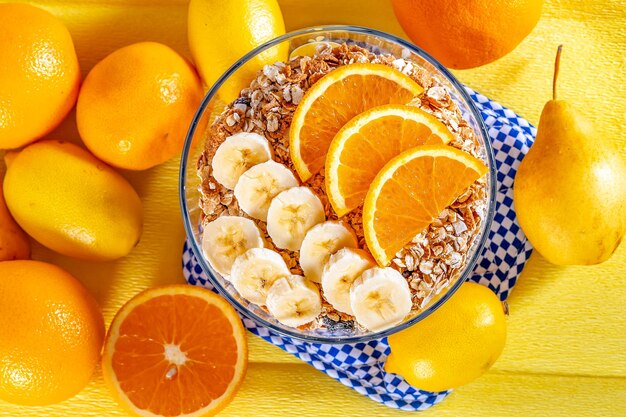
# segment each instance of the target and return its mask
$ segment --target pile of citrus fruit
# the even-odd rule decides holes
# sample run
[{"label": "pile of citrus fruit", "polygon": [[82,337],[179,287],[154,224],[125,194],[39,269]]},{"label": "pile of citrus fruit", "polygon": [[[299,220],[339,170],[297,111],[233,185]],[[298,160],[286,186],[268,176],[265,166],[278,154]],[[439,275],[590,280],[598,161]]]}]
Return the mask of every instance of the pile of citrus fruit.
[{"label": "pile of citrus fruit", "polygon": [[[5,156],[7,171],[4,181],[4,199],[15,221],[31,236],[45,246],[62,254],[88,260],[113,260],[128,254],[140,239],[142,227],[142,205],[139,196],[128,181],[110,166],[136,170],[151,168],[176,155],[181,149],[188,126],[203,96],[200,79],[187,61],[165,45],[147,42],[131,45],[112,53],[93,68],[81,85],[78,61],[69,31],[56,17],[40,9],[25,4],[2,4],[0,8],[0,60],[3,74],[0,80],[0,149],[11,149]],[[81,138],[89,151],[74,144],[58,140],[33,143],[51,131],[63,121],[78,100],[76,118]]]},{"label": "pile of citrus fruit", "polygon": [[[116,260],[129,254],[142,238],[143,216],[141,196],[116,168],[139,171],[155,167],[180,154],[188,127],[205,93],[201,79],[192,63],[167,46],[156,42],[140,42],[115,50],[95,65],[83,79],[71,34],[61,20],[46,11],[27,4],[0,4],[0,147],[7,169],[0,186],[0,393],[0,400],[27,405],[53,404],[75,395],[87,384],[102,355],[102,370],[113,394],[123,406],[140,415],[213,415],[230,402],[242,383],[247,367],[247,346],[243,327],[234,309],[220,297],[204,289],[176,286],[153,289],[138,295],[118,312],[105,338],[105,324],[98,303],[81,282],[66,271],[49,263],[30,260],[31,240],[63,255],[95,262]],[[210,85],[239,55],[284,32],[284,24],[276,0],[229,2],[234,8],[229,11],[218,2],[191,1],[189,20],[190,47],[205,84]],[[211,49],[205,39],[207,28],[227,26],[225,17],[207,13],[206,10],[222,10],[239,35]],[[57,138],[47,138],[74,110],[82,145]],[[269,54],[250,63],[250,78],[267,61],[279,57]],[[241,18],[264,18],[261,25],[246,30]]]},{"label": "pile of citrus fruit", "polygon": [[[0,149],[5,150],[7,170],[0,188],[0,400],[27,405],[53,404],[73,396],[86,385],[99,361],[106,381],[119,403],[134,414],[145,416],[213,415],[228,404],[241,386],[247,367],[247,345],[240,317],[224,299],[202,288],[174,286],[149,289],[130,300],[115,316],[106,335],[104,319],[95,299],[77,278],[53,264],[30,260],[30,237],[55,252],[88,261],[112,261],[128,255],[141,239],[143,221],[141,196],[117,169],[144,170],[156,167],[179,154],[190,122],[204,95],[203,84],[211,85],[235,60],[263,42],[284,33],[284,23],[276,0],[231,1],[191,0],[189,7],[189,43],[200,76],[192,64],[168,46],[152,42],[134,43],[111,53],[93,67],[81,82],[81,71],[70,33],[60,20],[42,9],[22,4],[0,4]],[[340,216],[364,205],[364,231],[370,251],[380,265],[386,265],[395,252],[429,223],[467,187],[486,173],[486,167],[477,158],[448,146],[452,134],[433,116],[406,104],[423,90],[409,77],[382,65],[360,64],[339,68],[314,85],[305,95],[294,116],[290,134],[290,156],[303,182],[325,166],[328,195],[334,209]],[[465,296],[456,310],[483,300],[493,314],[493,326],[475,321],[477,332],[467,332],[467,343],[492,345],[489,358],[473,358],[483,371],[498,357],[505,333],[492,334],[484,328],[504,328],[495,304],[489,295]],[[257,57],[221,92],[227,101],[243,87],[265,63],[286,60],[288,51],[280,46]],[[46,138],[74,109],[82,145]],[[450,383],[433,384],[418,375],[411,381],[423,388],[449,388]],[[443,365],[466,363],[464,358],[449,362],[445,356],[439,375],[444,379],[455,371]],[[389,370],[401,372],[401,353],[398,348]],[[221,39],[226,27],[238,35],[212,44],[206,39]],[[425,355],[437,356],[442,349],[433,338],[433,349]],[[386,147],[363,153],[363,146],[373,148],[382,140]],[[449,318],[457,313],[441,309],[440,314]],[[441,333],[441,325],[426,334]]]}]

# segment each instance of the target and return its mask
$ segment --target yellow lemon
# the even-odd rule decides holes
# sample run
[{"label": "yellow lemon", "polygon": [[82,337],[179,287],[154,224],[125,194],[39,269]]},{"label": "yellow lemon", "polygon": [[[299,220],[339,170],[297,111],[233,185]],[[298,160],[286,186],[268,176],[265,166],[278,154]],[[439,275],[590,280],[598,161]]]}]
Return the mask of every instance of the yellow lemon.
[{"label": "yellow lemon", "polygon": [[[191,0],[189,4],[188,17],[188,37],[189,45],[194,61],[201,76],[206,85],[210,86],[234,63],[254,48],[286,32],[280,8],[276,0]],[[246,65],[239,69],[229,81],[220,88],[219,95],[223,100],[229,102],[236,98],[239,92],[253,80],[256,72],[261,69],[263,65],[286,60],[288,55],[288,45],[285,43],[267,50],[250,60]]]},{"label": "yellow lemon", "polygon": [[28,259],[30,256],[30,242],[27,235],[24,232],[17,224],[12,217],[7,207],[4,199],[2,183],[0,181],[0,261],[14,260],[19,259]]},{"label": "yellow lemon", "polygon": [[506,338],[506,320],[502,305],[497,296],[488,288],[478,284],[468,282],[463,284],[451,298],[432,314],[408,329],[388,337],[391,352],[385,364],[385,371],[402,375],[411,385],[423,390],[436,392],[454,388],[466,384],[479,377],[493,365],[502,352]]},{"label": "yellow lemon", "polygon": [[111,260],[127,255],[140,239],[142,225],[142,205],[139,197],[130,184],[119,174],[85,150],[73,144],[59,141],[42,141],[29,146],[20,152],[7,153],[7,171],[4,181],[4,190],[7,206],[18,224],[31,236],[45,246],[64,255],[90,260]]}]

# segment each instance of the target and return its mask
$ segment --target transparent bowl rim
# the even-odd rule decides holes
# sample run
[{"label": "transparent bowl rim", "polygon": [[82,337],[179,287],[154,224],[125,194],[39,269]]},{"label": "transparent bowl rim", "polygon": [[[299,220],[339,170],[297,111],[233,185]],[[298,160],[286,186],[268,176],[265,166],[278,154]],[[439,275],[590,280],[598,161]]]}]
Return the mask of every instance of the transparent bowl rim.
[{"label": "transparent bowl rim", "polygon": [[[389,33],[365,27],[348,25],[326,25],[306,28],[290,32],[275,38],[257,47],[238,60],[213,84],[202,101],[191,123],[182,151],[179,180],[179,198],[186,235],[189,240],[193,253],[202,269],[208,276],[212,285],[242,314],[256,323],[284,336],[303,341],[314,343],[362,343],[385,337],[405,329],[429,316],[451,297],[469,277],[484,249],[494,215],[495,209],[496,181],[496,166],[493,151],[483,119],[463,85],[441,64],[426,52],[409,42]],[[290,39],[301,36],[334,31],[346,32],[356,34],[371,35],[402,46],[425,60],[444,76],[460,95],[477,122],[488,159],[490,182],[489,197],[486,215],[482,225],[480,240],[474,243],[475,251],[465,266],[461,276],[453,284],[439,299],[414,317],[391,328],[382,331],[353,336],[331,337],[302,333],[296,329],[281,328],[250,311],[228,292],[214,276],[202,254],[200,245],[196,240],[194,229],[198,225],[192,225],[189,217],[186,196],[187,162],[196,128],[208,105],[223,83],[240,67],[263,51]]]}]

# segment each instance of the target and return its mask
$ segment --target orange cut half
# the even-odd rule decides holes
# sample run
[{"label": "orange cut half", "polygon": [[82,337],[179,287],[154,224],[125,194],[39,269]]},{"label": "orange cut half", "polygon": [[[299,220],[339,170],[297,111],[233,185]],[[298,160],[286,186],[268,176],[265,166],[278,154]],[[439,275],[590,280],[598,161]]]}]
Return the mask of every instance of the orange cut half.
[{"label": "orange cut half", "polygon": [[467,153],[447,145],[424,145],[407,150],[388,162],[376,176],[367,193],[363,208],[363,220],[364,236],[369,249],[379,266],[387,266],[396,253],[429,225],[435,218],[471,185],[489,171],[482,161]]},{"label": "orange cut half", "polygon": [[136,296],[123,306],[113,320],[106,339],[102,361],[104,378],[119,403],[134,415],[150,417],[173,416],[190,417],[215,415],[231,401],[243,381],[247,367],[247,345],[245,331],[237,313],[224,299],[208,290],[186,285],[175,285],[146,290]]},{"label": "orange cut half", "polygon": [[335,136],[330,145],[326,159],[325,168],[326,191],[333,208],[338,216],[342,216],[360,206],[363,202],[369,187],[376,175],[392,158],[413,147],[426,144],[446,144],[455,139],[449,129],[436,117],[414,106],[392,104],[373,108],[358,115],[345,124]]},{"label": "orange cut half", "polygon": [[408,76],[395,69],[382,64],[366,64],[357,63],[342,66],[330,72],[319,80],[306,92],[294,114],[290,130],[290,157],[302,181],[306,181],[324,166],[327,150],[334,136],[350,119],[368,109],[385,104],[406,104],[423,91],[423,88]]}]

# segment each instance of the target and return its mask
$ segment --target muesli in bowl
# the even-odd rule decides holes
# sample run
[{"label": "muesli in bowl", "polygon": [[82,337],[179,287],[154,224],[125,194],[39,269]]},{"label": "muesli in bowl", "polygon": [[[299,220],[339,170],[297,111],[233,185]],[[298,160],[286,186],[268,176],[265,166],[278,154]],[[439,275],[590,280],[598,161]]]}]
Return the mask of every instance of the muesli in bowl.
[{"label": "muesli in bowl", "polygon": [[[289,42],[292,53],[288,60],[265,66],[235,100],[226,105],[203,132],[191,132],[185,148],[182,177],[185,221],[194,251],[217,287],[243,312],[260,322],[288,335],[325,342],[363,340],[394,332],[430,313],[450,295],[473,267],[493,213],[493,162],[488,142],[474,109],[452,76],[424,53],[396,38],[364,29],[339,27],[313,30],[287,35],[276,43]],[[200,134],[204,142],[195,154],[189,143]],[[192,215],[186,209],[195,204],[201,209]],[[196,175],[185,175],[195,167]],[[198,194],[187,193],[192,186]]]}]

